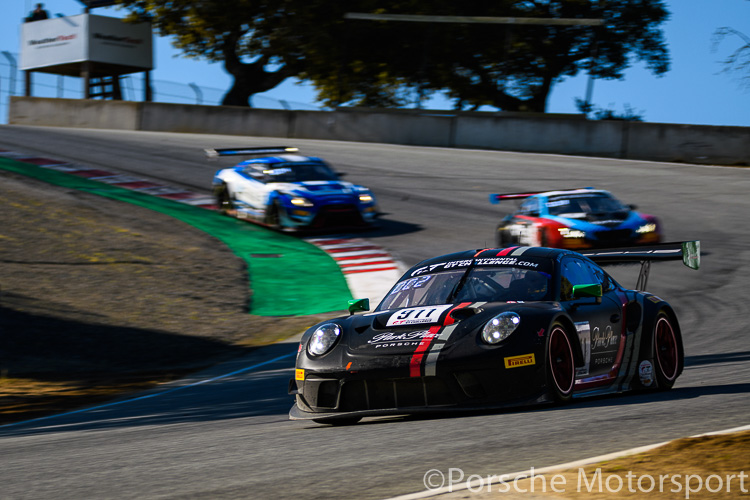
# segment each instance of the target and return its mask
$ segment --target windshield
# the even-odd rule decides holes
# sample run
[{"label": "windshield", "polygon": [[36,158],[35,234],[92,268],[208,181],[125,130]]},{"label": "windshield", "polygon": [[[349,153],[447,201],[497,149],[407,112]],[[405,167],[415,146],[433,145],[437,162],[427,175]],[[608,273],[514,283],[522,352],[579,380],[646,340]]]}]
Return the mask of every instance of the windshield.
[{"label": "windshield", "polygon": [[398,282],[380,304],[376,310],[386,310],[407,307],[435,305],[460,302],[529,301],[548,300],[550,288],[550,275],[544,272],[515,267],[476,267],[469,270],[465,277],[466,270],[447,271],[414,277]]},{"label": "windshield", "polygon": [[575,214],[587,214],[620,212],[630,210],[626,206],[612,196],[601,193],[588,195],[550,197],[547,202],[548,213],[552,215]]},{"label": "windshield", "polygon": [[325,164],[321,163],[283,163],[279,164],[265,166],[261,169],[255,164],[249,173],[254,177],[262,176],[265,182],[296,182],[319,181],[333,181],[338,180],[338,175]]}]

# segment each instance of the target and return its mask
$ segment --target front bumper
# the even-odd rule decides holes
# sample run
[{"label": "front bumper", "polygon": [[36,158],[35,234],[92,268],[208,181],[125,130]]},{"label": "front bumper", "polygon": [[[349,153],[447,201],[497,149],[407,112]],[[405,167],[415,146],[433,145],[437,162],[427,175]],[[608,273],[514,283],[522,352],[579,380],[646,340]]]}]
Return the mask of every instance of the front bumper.
[{"label": "front bumper", "polygon": [[522,405],[547,401],[543,363],[517,368],[504,368],[502,359],[495,358],[492,363],[457,364],[449,369],[444,368],[435,375],[411,377],[399,370],[380,370],[355,373],[345,372],[305,372],[302,380],[290,379],[289,393],[295,395],[296,403],[289,418],[296,419],[319,419],[348,416],[394,415],[457,410],[472,410]]}]

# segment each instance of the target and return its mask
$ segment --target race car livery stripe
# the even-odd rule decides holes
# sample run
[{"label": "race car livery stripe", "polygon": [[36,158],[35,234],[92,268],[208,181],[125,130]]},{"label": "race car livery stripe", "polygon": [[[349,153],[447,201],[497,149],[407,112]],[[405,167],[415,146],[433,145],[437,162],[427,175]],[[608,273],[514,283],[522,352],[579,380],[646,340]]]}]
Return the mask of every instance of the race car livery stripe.
[{"label": "race car livery stripe", "polygon": [[526,252],[530,247],[526,246],[522,247],[519,247],[514,250],[510,255],[513,256],[519,256]]},{"label": "race car livery stripe", "polygon": [[517,247],[510,247],[503,249],[499,252],[498,252],[497,256],[505,256],[507,255],[519,247],[515,246]]},{"label": "race car livery stripe", "polygon": [[[449,324],[432,344],[425,363],[425,376],[435,376],[438,357],[443,347],[457,326],[456,324]],[[477,302],[472,304],[466,303],[462,303],[457,307],[465,307],[470,305],[472,307],[480,307],[487,302]]]},{"label": "race car livery stripe", "polygon": [[[415,377],[421,376],[420,366],[424,357],[424,353],[429,347],[429,352],[425,360],[423,372],[425,376],[434,376],[437,359],[439,352],[457,326],[454,319],[450,314],[455,310],[466,307],[473,304],[465,302],[457,305],[450,310],[446,316],[442,326],[445,327],[440,335],[435,335],[425,339],[421,342],[412,358],[410,366],[410,376]],[[439,324],[434,333],[440,333],[441,326]],[[419,350],[423,343],[425,344],[424,349]],[[433,334],[433,326],[429,332]],[[418,360],[415,359],[418,353]],[[435,350],[435,354],[433,356],[433,350]],[[415,361],[417,363],[415,369]],[[483,302],[478,304],[485,304]]]},{"label": "race car livery stripe", "polygon": [[422,339],[415,350],[410,361],[410,377],[421,377],[421,365],[424,354],[427,350],[431,342],[437,335],[441,328],[441,325],[434,325],[428,330],[431,335]]}]

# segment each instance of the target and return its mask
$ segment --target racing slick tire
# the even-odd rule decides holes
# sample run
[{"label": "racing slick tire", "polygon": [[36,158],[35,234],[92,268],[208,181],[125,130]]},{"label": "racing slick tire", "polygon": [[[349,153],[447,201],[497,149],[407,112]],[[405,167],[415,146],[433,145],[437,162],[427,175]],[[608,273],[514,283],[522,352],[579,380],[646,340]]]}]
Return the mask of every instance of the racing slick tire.
[{"label": "racing slick tire", "polygon": [[225,182],[220,185],[214,188],[214,193],[216,200],[217,205],[221,213],[226,213],[234,208],[229,190]]},{"label": "racing slick tire", "polygon": [[654,374],[658,390],[668,390],[672,388],[681,370],[680,369],[683,363],[678,334],[673,326],[671,318],[666,312],[662,310],[657,314],[654,325],[653,336],[654,368]]},{"label": "racing slick tire", "polygon": [[274,200],[272,204],[268,207],[267,212],[265,218],[265,222],[268,227],[278,230],[282,229],[280,215],[281,208],[278,200]]},{"label": "racing slick tire", "polygon": [[575,360],[573,352],[573,344],[564,326],[560,323],[556,322],[551,326],[547,344],[547,359],[545,360],[547,372],[547,383],[550,394],[554,401],[560,403],[565,403],[571,400],[575,382]]}]

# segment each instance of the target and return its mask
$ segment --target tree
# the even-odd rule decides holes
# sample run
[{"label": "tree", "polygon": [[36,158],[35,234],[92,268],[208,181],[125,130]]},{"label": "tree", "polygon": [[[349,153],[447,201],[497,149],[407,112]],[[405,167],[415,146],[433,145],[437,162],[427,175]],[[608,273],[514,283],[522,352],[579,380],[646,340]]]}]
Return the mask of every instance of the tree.
[{"label": "tree", "polygon": [[[274,38],[263,34],[273,32],[273,26],[283,23],[283,1],[272,1],[234,0],[230,2],[218,0],[197,2],[188,0],[118,0],[118,3],[130,11],[129,20],[148,20],[152,22],[159,35],[174,36],[173,45],[189,57],[223,62],[225,68],[233,77],[233,84],[222,100],[223,105],[248,106],[252,95],[272,89],[294,73],[269,48]],[[276,66],[275,71],[268,70],[269,66]],[[250,58],[251,62],[244,62],[242,58]]]},{"label": "tree", "polygon": [[725,72],[749,73],[742,78],[746,87],[750,87],[750,37],[741,32],[729,27],[723,27],[716,30],[714,37],[714,51],[718,47],[719,43],[727,37],[734,36],[738,37],[743,43],[740,47],[733,51],[723,62]]},{"label": "tree", "polygon": [[[398,107],[438,92],[446,93],[459,109],[488,105],[508,111],[545,111],[548,94],[556,82],[585,70],[597,78],[619,79],[634,60],[641,60],[658,76],[669,70],[669,57],[659,25],[668,18],[662,0],[406,0],[350,0],[339,2],[316,0],[119,0],[136,17],[151,16],[159,34],[175,36],[174,44],[188,56],[223,62],[235,80],[225,99],[224,104],[245,104],[253,93],[268,90],[291,75],[312,83],[318,91],[318,99],[328,106],[348,105]],[[466,16],[488,16],[552,18],[603,18],[603,27],[573,26],[513,26],[359,21],[344,18],[348,12]]]},{"label": "tree", "polygon": [[[339,95],[356,95],[362,81],[352,73],[360,67],[380,67],[390,78],[389,82],[400,82],[404,88],[418,89],[424,93],[445,92],[459,109],[488,105],[508,111],[545,111],[548,96],[554,84],[563,79],[588,70],[595,78],[618,79],[635,60],[641,60],[657,76],[669,70],[669,58],[663,34],[659,27],[669,16],[661,0],[497,0],[492,2],[477,0],[463,2],[416,0],[393,4],[389,9],[368,8],[369,0],[350,0],[345,8],[350,11],[397,14],[439,14],[445,16],[521,17],[544,18],[600,18],[605,21],[602,27],[545,25],[535,26],[512,26],[469,24],[435,24],[359,21],[350,21],[350,27],[328,31],[328,38],[338,38],[337,42],[326,40],[329,45],[348,47],[348,70],[336,82]],[[319,79],[317,75],[331,72],[313,70],[317,62],[306,65],[307,74],[324,93],[332,91],[332,82]],[[353,53],[365,37],[387,43],[382,49]],[[310,40],[312,48],[322,39],[318,37]],[[397,40],[394,47],[389,40]]]}]

